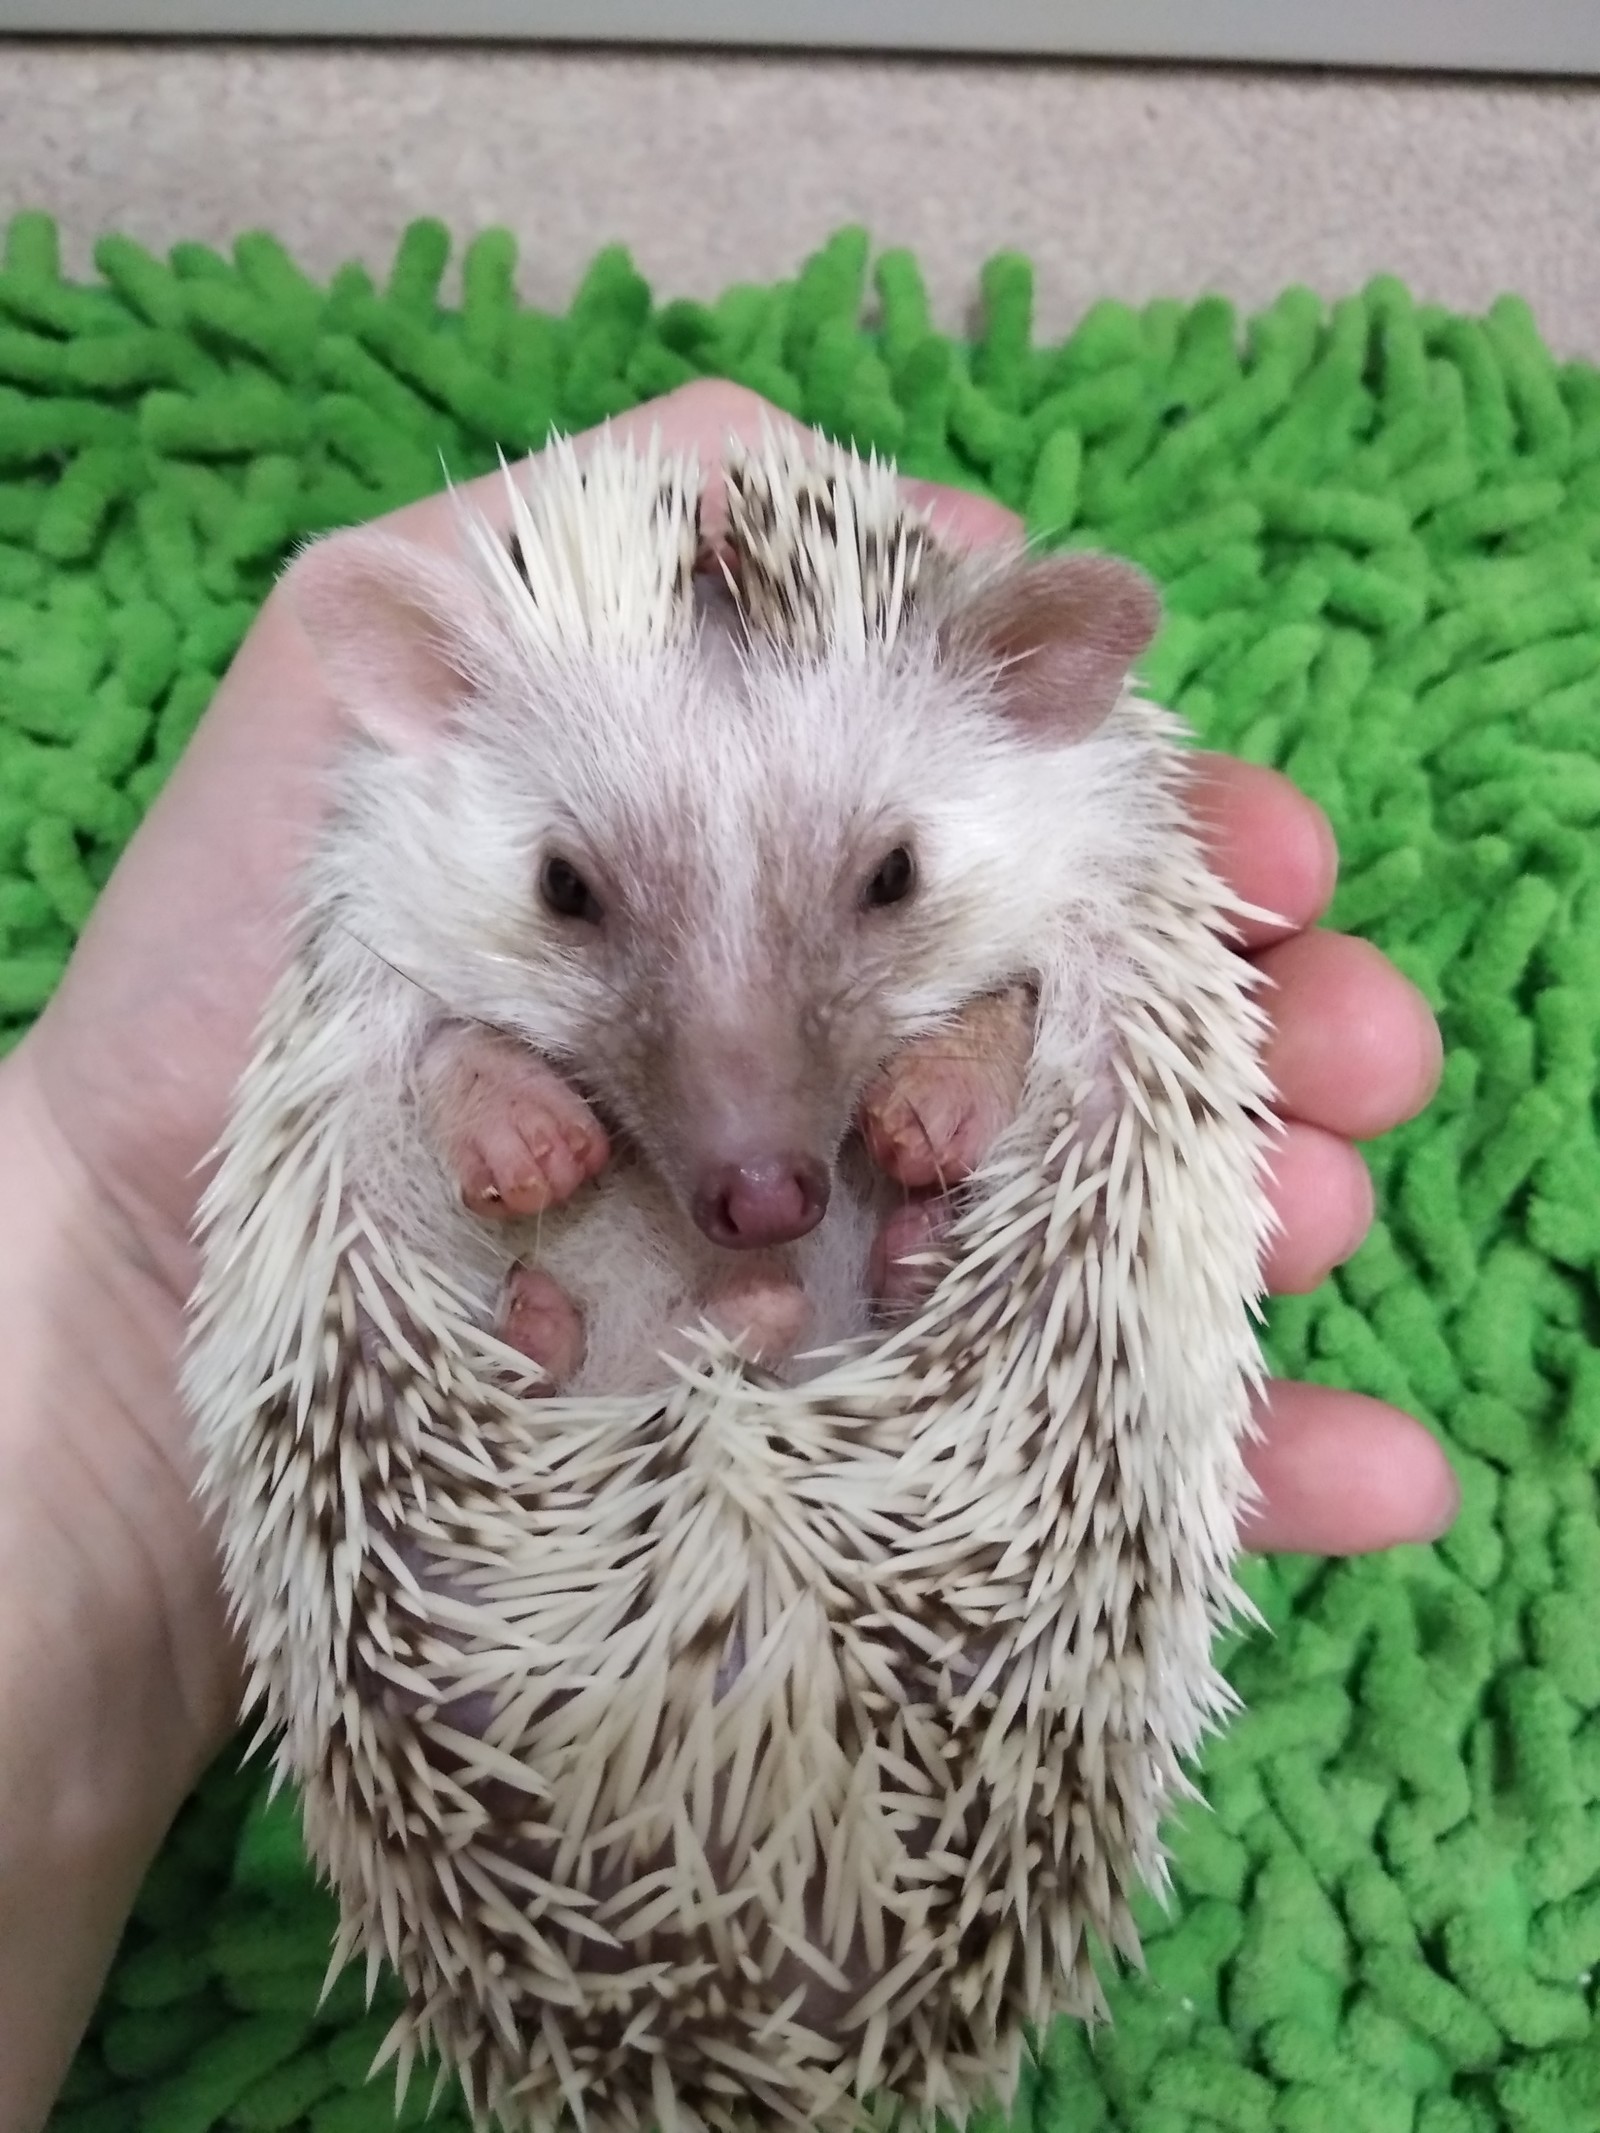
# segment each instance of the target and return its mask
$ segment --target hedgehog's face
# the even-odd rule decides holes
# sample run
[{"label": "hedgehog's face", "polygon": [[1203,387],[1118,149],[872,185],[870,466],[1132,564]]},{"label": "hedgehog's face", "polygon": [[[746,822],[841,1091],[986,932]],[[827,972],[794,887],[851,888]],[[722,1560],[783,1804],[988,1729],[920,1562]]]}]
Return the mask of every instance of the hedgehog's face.
[{"label": "hedgehog's face", "polygon": [[370,807],[368,912],[402,950],[397,961],[450,1010],[513,1029],[560,1065],[649,1161],[709,1237],[730,1248],[785,1243],[816,1225],[864,1086],[891,1051],[983,992],[1016,978],[1053,915],[1038,904],[1082,780],[1055,774],[1107,712],[1154,611],[1144,586],[1109,583],[1130,614],[1108,629],[1101,559],[1030,565],[947,580],[942,603],[889,645],[801,656],[778,642],[742,646],[724,614],[640,657],[589,653],[542,662],[461,572],[408,563],[392,543],[359,536],[322,573],[368,635],[359,657],[336,615],[324,642],[351,679],[350,699],[391,755],[383,808]]},{"label": "hedgehog's face", "polygon": [[903,767],[838,703],[762,687],[762,675],[706,660],[653,677],[647,702],[614,677],[593,716],[541,724],[528,764],[528,788],[544,795],[528,812],[519,883],[523,911],[510,956],[527,975],[516,1028],[569,1074],[612,1127],[638,1149],[707,1236],[727,1249],[770,1246],[802,1236],[823,1216],[836,1163],[865,1082],[901,1040],[962,998],[947,980],[948,893],[942,895],[939,813],[910,801]]},{"label": "hedgehog's face", "polygon": [[611,1126],[640,1151],[706,1235],[724,1248],[766,1247],[802,1236],[820,1219],[864,1090],[888,1056],[974,999],[1026,975],[1061,874],[1057,851],[1086,792],[1074,755],[1019,734],[1002,706],[929,643],[891,662],[799,668],[777,658],[697,661],[655,675],[647,697],[614,680],[583,717],[538,721],[526,778],[550,796],[531,821],[519,881],[526,1000],[515,1026],[570,1075]]}]

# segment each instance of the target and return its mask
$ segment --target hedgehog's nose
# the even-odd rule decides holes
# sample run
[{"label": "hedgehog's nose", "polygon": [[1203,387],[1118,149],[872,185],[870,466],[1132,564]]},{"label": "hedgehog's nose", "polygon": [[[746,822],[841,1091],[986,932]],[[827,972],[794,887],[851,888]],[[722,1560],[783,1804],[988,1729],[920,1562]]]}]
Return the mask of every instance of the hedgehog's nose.
[{"label": "hedgehog's nose", "polygon": [[791,1242],[809,1233],[821,1220],[829,1201],[830,1181],[826,1169],[812,1157],[781,1156],[723,1168],[711,1174],[694,1195],[692,1209],[695,1222],[711,1241],[728,1249],[753,1249]]}]

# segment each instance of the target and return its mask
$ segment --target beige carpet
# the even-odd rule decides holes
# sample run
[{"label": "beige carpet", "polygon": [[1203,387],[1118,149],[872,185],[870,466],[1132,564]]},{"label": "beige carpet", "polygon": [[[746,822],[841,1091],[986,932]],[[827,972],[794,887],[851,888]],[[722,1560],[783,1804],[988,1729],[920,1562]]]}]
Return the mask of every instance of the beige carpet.
[{"label": "beige carpet", "polygon": [[1426,297],[1474,311],[1508,288],[1526,295],[1558,353],[1600,358],[1600,89],[1055,64],[416,48],[313,48],[0,43],[0,210],[42,205],[60,218],[79,266],[95,234],[115,226],[154,246],[267,225],[318,273],[353,255],[381,265],[408,218],[438,213],[460,232],[504,222],[522,239],[524,293],[560,305],[599,244],[622,238],[663,293],[709,295],[733,279],[784,275],[839,222],[866,221],[879,244],[906,243],[919,253],[945,323],[958,320],[988,251],[1016,246],[1038,263],[1040,330],[1059,334],[1097,297],[1225,292],[1250,305],[1299,280],[1335,296],[1388,269]]}]

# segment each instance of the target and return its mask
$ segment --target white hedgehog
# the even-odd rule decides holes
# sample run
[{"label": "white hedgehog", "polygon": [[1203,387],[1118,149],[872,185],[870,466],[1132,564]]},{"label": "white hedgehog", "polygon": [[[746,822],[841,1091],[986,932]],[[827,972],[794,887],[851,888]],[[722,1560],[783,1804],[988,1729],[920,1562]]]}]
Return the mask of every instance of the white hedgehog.
[{"label": "white hedgehog", "polygon": [[[1137,1954],[1127,1895],[1165,1879],[1158,1825],[1205,1730],[1231,1707],[1211,1638],[1242,1602],[1231,1578],[1250,1424],[1269,1103],[1250,968],[1227,943],[1241,909],[1208,869],[1186,816],[1178,728],[1127,684],[1156,616],[1146,581],[1106,557],[946,554],[884,468],[809,439],[731,455],[721,575],[698,570],[697,473],[605,440],[585,463],[556,448],[512,495],[512,540],[467,516],[462,561],[426,557],[376,533],[338,535],[296,562],[290,589],[356,726],[286,974],[270,1004],[201,1212],[204,1255],[186,1374],[251,1681],[344,1914],[335,1959],[392,1963],[408,1995],[386,2057],[438,2051],[479,2116],[540,2128],[854,2127],[874,2096],[957,2118],[1013,2080],[1027,2026],[1100,2010],[1093,1946]],[[869,1253],[898,1196],[863,1158],[857,1121],[875,1076],[1020,987],[1029,1005],[1009,1123],[950,1206],[942,1256],[900,1323],[868,1316]],[[584,1329],[559,1365],[518,1329],[516,1284],[532,1273]],[[737,1269],[755,1262],[766,1288],[744,1324]],[[526,1101],[555,1139],[505,1139]]]}]

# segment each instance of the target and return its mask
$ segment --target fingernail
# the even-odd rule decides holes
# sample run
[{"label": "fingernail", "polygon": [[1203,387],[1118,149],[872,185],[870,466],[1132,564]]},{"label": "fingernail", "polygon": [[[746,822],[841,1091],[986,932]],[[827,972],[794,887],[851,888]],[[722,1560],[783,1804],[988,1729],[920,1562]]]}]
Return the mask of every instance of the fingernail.
[{"label": "fingernail", "polygon": [[1354,1188],[1355,1205],[1347,1240],[1335,1263],[1341,1266],[1352,1258],[1365,1242],[1372,1226],[1376,1210],[1375,1191],[1370,1171],[1359,1150],[1352,1150],[1355,1159]]},{"label": "fingernail", "polygon": [[1308,798],[1306,803],[1311,810],[1321,857],[1319,878],[1324,905],[1331,900],[1338,881],[1340,862],[1338,841],[1330,817],[1318,803]]},{"label": "fingernail", "polygon": [[1461,1507],[1461,1489],[1453,1470],[1446,1461],[1442,1470],[1439,1502],[1433,1518],[1421,1536],[1426,1543],[1436,1542],[1453,1526]]},{"label": "fingernail", "polygon": [[1417,997],[1422,1023],[1421,1099],[1418,1108],[1424,1107],[1437,1093],[1443,1075],[1444,1053],[1442,1033],[1436,1017],[1425,996],[1418,989]]}]

